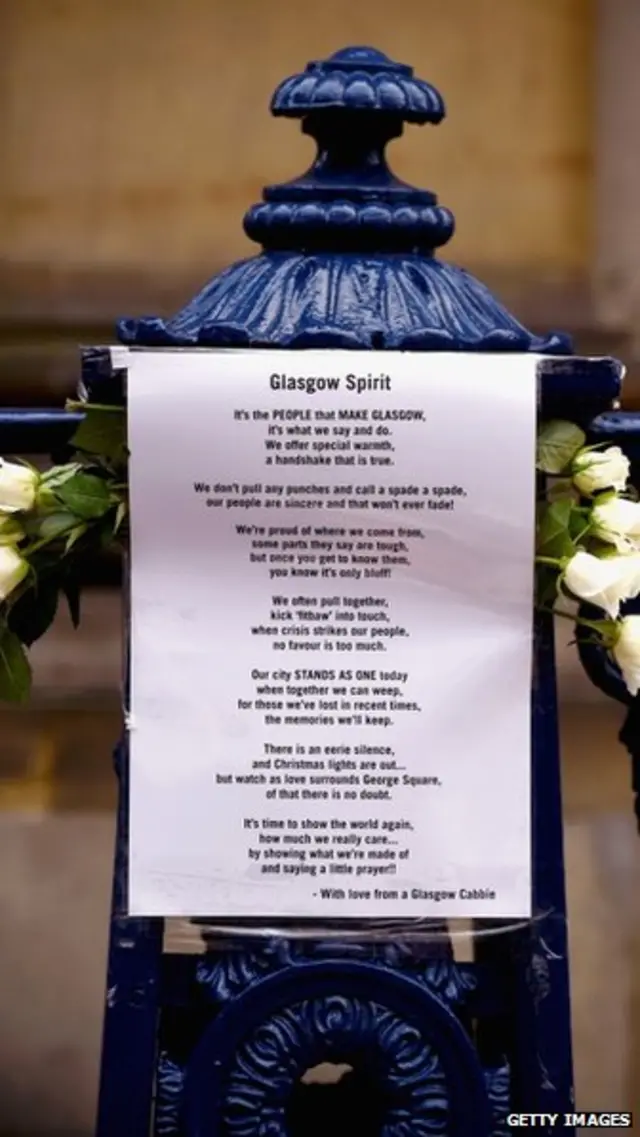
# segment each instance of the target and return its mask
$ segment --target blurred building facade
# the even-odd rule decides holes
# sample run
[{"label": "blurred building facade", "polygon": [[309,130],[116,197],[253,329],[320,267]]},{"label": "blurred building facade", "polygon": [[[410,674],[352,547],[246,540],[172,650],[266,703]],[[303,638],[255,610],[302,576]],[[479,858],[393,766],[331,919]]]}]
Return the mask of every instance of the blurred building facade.
[{"label": "blurred building facade", "polygon": [[0,12],[0,390],[64,387],[78,339],[108,338],[113,319],[120,314],[175,311],[217,268],[254,250],[241,231],[242,214],[259,196],[262,185],[295,176],[311,162],[311,144],[294,124],[270,119],[267,100],[282,77],[348,43],[371,43],[415,68],[442,90],[449,116],[440,128],[411,128],[390,149],[391,165],[404,180],[433,189],[457,216],[457,235],[444,254],[480,275],[530,326],[564,327],[581,335],[586,349],[600,350],[599,337],[630,337],[640,299],[633,260],[640,260],[640,168],[634,182],[634,118],[640,118],[640,13],[636,0],[401,0],[393,6],[383,0],[325,0],[321,5],[280,0],[2,0]]},{"label": "blurred building facade", "polygon": [[[298,175],[311,161],[310,144],[296,124],[270,119],[267,101],[281,78],[349,43],[369,43],[408,63],[443,90],[449,117],[439,128],[411,128],[390,149],[390,163],[403,179],[433,189],[458,218],[457,234],[444,255],[476,272],[532,329],[567,328],[582,351],[615,352],[630,364],[627,405],[640,403],[640,197],[640,0],[342,0],[44,0],[0,0],[0,403],[60,401],[75,383],[78,342],[109,342],[117,315],[176,311],[218,268],[255,250],[242,234],[241,217],[265,185]],[[16,1137],[83,1137],[92,1130],[102,1008],[113,831],[114,786],[109,755],[120,724],[120,599],[115,591],[89,594],[79,635],[62,612],[55,631],[33,649],[37,701],[23,713],[2,709],[0,769],[0,960],[15,982],[0,986],[0,1131]],[[615,741],[622,711],[590,687],[573,653],[560,653],[567,851],[578,1101],[589,1108],[640,1109],[640,924],[637,849],[626,756]]]}]

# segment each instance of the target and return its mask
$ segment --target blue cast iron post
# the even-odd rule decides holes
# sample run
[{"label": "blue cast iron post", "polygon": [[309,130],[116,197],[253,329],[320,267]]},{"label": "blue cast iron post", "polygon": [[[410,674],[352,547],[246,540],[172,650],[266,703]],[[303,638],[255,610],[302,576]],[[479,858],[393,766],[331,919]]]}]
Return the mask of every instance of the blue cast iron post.
[{"label": "blue cast iron post", "polygon": [[[322,1132],[399,1137],[486,1137],[504,1133],[508,1111],[564,1112],[573,1106],[561,803],[552,627],[543,619],[537,624],[533,725],[534,920],[516,929],[487,923],[474,929],[474,962],[456,963],[451,934],[433,922],[420,938],[401,937],[393,927],[348,924],[273,932],[248,924],[232,939],[204,931],[201,955],[162,954],[162,921],[121,919],[126,888],[127,744],[119,750],[120,806],[98,1131],[105,1137],[291,1137]],[[338,348],[384,350],[536,353],[542,355],[541,413],[585,424],[609,411],[620,390],[620,368],[614,361],[577,359],[565,335],[531,335],[474,277],[433,254],[453,236],[454,219],[432,193],[399,182],[386,165],[385,147],[408,124],[440,124],[446,111],[435,88],[376,50],[348,48],[284,81],[273,96],[272,113],[298,120],[317,144],[317,158],[307,173],[286,185],[270,187],[245,217],[245,232],[262,247],[259,255],[228,267],[173,319],[122,320],[119,341],[133,347]],[[89,398],[123,397],[122,376],[108,351],[86,353],[82,373]],[[303,1089],[299,1081],[306,1070],[323,1061],[348,1064],[353,1070],[335,1090]]]}]

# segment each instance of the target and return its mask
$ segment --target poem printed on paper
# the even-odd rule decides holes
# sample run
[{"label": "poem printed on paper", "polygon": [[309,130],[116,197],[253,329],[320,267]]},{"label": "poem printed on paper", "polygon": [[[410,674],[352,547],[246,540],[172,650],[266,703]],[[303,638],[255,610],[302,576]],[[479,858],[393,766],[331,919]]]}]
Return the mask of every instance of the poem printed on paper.
[{"label": "poem printed on paper", "polygon": [[133,915],[268,916],[317,918],[524,917],[530,910],[530,708],[536,400],[536,358],[339,352],[173,351],[130,352],[128,365],[131,512],[130,911]]}]

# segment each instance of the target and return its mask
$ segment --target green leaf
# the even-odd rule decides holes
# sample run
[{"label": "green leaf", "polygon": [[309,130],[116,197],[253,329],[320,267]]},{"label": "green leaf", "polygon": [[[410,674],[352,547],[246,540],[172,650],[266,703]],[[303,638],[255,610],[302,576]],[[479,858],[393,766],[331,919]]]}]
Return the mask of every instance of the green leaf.
[{"label": "green leaf", "polygon": [[97,540],[96,542],[97,548],[105,551],[109,551],[115,546],[114,535],[114,520],[110,517],[96,529],[96,534]]},{"label": "green leaf", "polygon": [[58,606],[58,581],[37,579],[34,585],[25,592],[10,608],[7,621],[9,630],[17,636],[22,643],[29,647],[46,633],[55,619]]},{"label": "green leaf", "polygon": [[545,610],[552,607],[557,598],[558,590],[558,577],[556,571],[546,566],[538,566],[536,570],[536,606],[540,609]]},{"label": "green leaf", "polygon": [[75,520],[74,513],[60,511],[46,515],[39,520],[37,531],[38,535],[41,539],[50,541],[62,535],[66,535],[72,530]]},{"label": "green leaf", "polygon": [[40,512],[45,510],[56,511],[60,510],[60,501],[56,491],[83,468],[77,463],[60,466],[54,466],[43,474],[37,494],[37,505]]},{"label": "green leaf", "polygon": [[70,532],[65,545],[65,555],[69,553],[76,543],[85,535],[89,528],[89,524],[85,522],[79,524]]},{"label": "green leaf", "polygon": [[81,471],[82,467],[78,462],[61,465],[53,466],[42,474],[41,481],[41,486],[46,486],[54,489],[58,486],[63,484],[73,476]]},{"label": "green leaf", "polygon": [[5,627],[0,634],[0,700],[16,703],[24,702],[28,697],[31,685],[31,669],[25,649],[17,635]]},{"label": "green leaf", "polygon": [[75,630],[79,627],[81,615],[81,608],[80,604],[81,596],[81,590],[79,582],[73,577],[67,577],[62,584],[62,590],[66,598],[69,612],[72,623]]},{"label": "green leaf", "polygon": [[56,495],[69,511],[81,520],[93,520],[101,517],[110,509],[112,502],[108,482],[94,475],[82,473],[78,473],[68,480],[56,490]]},{"label": "green leaf", "polygon": [[87,453],[102,457],[114,464],[121,463],[126,456],[126,429],[124,409],[112,410],[97,409],[88,403],[85,408],[85,417],[71,441],[74,447]]},{"label": "green leaf", "polygon": [[578,506],[574,506],[569,517],[568,530],[574,544],[576,544],[590,532],[592,525],[590,511],[585,510]]},{"label": "green leaf", "polygon": [[560,499],[571,499],[577,502],[579,496],[573,487],[573,483],[568,479],[554,480],[549,483],[546,493],[545,499],[551,502]]},{"label": "green leaf", "polygon": [[571,536],[571,526],[574,503],[570,500],[560,500],[543,506],[539,514],[536,547],[538,555],[559,559],[567,556],[571,556],[575,550],[574,542]]},{"label": "green leaf", "polygon": [[543,425],[538,436],[536,466],[542,472],[549,475],[560,475],[570,464],[577,453],[584,445],[586,441],[586,436],[580,428],[572,423],[560,420],[554,420]]},{"label": "green leaf", "polygon": [[121,527],[124,520],[127,514],[127,504],[125,501],[121,501],[117,508],[113,530],[113,534],[116,535]]}]

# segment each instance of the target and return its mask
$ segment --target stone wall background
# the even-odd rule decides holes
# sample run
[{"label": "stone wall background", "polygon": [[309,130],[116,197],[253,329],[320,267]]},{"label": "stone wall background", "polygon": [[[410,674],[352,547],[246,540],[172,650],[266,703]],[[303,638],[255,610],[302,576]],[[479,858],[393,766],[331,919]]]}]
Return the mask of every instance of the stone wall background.
[{"label": "stone wall background", "polygon": [[0,19],[0,390],[59,389],[73,365],[76,342],[106,337],[117,314],[174,311],[218,268],[255,250],[242,233],[241,218],[265,185],[298,175],[312,161],[311,143],[295,123],[272,119],[267,108],[273,89],[284,76],[348,43],[369,43],[410,64],[443,91],[449,116],[440,127],[411,128],[389,149],[392,165],[403,179],[433,189],[457,215],[458,231],[445,255],[484,277],[531,324],[589,325],[589,267],[592,256],[593,126],[593,22],[592,0],[402,0],[392,8],[381,0],[323,0],[323,5],[291,0],[1,0]]},{"label": "stone wall background", "polygon": [[629,365],[626,403],[640,406],[640,205],[640,161],[631,140],[640,132],[639,88],[640,10],[636,0],[400,0],[391,8],[381,0],[325,0],[321,6],[300,0],[0,0],[0,402],[59,403],[76,382],[78,343],[109,342],[119,314],[172,314],[225,263],[257,251],[242,234],[241,218],[265,185],[298,175],[311,161],[313,150],[296,123],[271,119],[267,104],[281,78],[348,43],[369,43],[406,62],[442,89],[449,113],[441,127],[411,128],[389,148],[391,165],[404,180],[433,189],[457,216],[457,234],[443,254],[480,276],[527,325],[538,332],[558,328],[574,333],[579,352],[620,354]]}]

